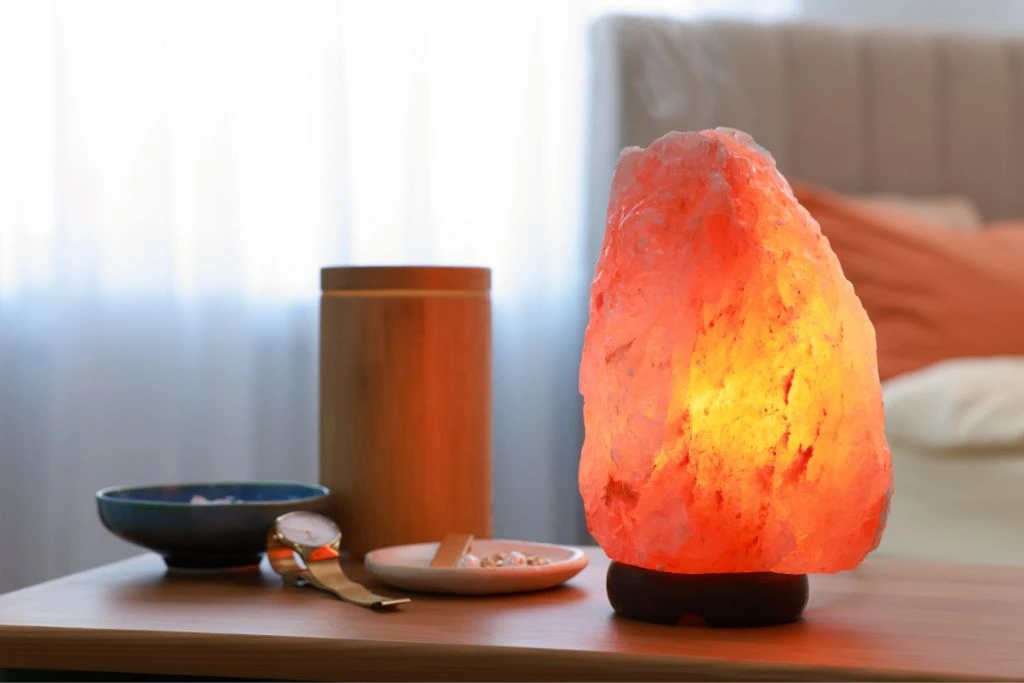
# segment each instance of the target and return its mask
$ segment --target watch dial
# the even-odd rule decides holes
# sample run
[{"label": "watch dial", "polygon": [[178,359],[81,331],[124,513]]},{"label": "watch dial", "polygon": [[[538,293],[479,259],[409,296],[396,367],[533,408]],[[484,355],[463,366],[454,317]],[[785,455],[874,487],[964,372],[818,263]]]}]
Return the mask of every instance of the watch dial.
[{"label": "watch dial", "polygon": [[293,542],[309,546],[322,546],[327,545],[338,539],[341,534],[337,526],[330,519],[315,513],[298,511],[282,515],[277,522],[277,529],[284,537]]}]

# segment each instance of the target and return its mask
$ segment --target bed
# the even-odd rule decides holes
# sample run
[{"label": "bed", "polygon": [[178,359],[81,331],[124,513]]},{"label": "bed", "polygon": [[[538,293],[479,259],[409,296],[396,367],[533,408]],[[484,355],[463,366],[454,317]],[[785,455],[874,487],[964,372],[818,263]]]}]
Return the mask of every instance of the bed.
[{"label": "bed", "polygon": [[[601,19],[592,28],[590,81],[592,97],[588,130],[588,257],[595,263],[602,238],[609,182],[619,151],[627,145],[646,145],[667,131],[727,126],[746,130],[774,154],[782,173],[839,191],[925,203],[941,196],[967,200],[983,222],[1024,216],[1024,132],[1018,124],[1024,111],[1024,37],[935,33],[801,24],[764,24],[614,16]],[[1024,368],[1018,358],[964,359],[885,383],[887,435],[894,458],[895,490],[887,531],[877,556],[998,564],[1024,564],[1024,428],[1017,414],[1024,414]]]}]

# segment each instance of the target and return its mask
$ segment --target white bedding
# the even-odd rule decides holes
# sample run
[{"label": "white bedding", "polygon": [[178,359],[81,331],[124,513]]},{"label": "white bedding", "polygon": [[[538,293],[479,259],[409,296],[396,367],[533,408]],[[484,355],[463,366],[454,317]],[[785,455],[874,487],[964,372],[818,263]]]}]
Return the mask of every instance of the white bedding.
[{"label": "white bedding", "polygon": [[887,529],[875,556],[993,564],[1024,564],[1024,452],[960,451],[953,453],[920,450],[906,445],[890,442],[894,464],[894,493]]},{"label": "white bedding", "polygon": [[876,556],[997,564],[1024,564],[1024,359],[1014,358],[952,360],[883,384],[886,409],[887,435],[894,462],[894,493],[888,526]]}]

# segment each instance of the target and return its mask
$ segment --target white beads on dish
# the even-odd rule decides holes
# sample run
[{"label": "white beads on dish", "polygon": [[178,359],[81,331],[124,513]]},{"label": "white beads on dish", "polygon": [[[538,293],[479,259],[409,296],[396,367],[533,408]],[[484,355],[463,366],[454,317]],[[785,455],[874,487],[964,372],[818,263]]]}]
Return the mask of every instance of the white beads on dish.
[{"label": "white beads on dish", "polygon": [[481,561],[477,556],[470,553],[468,553],[461,556],[458,561],[457,567],[462,568],[479,568],[481,565]]},{"label": "white beads on dish", "polygon": [[528,558],[522,553],[518,551],[509,551],[502,559],[501,566],[525,566],[528,562]]},{"label": "white beads on dish", "polygon": [[550,561],[546,558],[529,555],[513,550],[513,551],[494,553],[481,558],[471,553],[467,553],[461,556],[457,564],[458,568],[496,568],[547,565]]}]

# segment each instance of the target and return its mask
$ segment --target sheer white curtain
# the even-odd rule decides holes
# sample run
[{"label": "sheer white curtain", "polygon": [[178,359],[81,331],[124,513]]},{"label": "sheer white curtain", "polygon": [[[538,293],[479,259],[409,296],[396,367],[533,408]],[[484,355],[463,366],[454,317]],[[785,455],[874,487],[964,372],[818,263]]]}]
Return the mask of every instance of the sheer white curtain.
[{"label": "sheer white curtain", "polygon": [[[580,435],[576,376],[588,278],[579,219],[586,23],[606,10],[752,11],[740,0],[697,0],[679,3],[575,2],[251,2],[12,0],[0,8],[0,592],[135,553],[100,528],[92,493],[107,484],[258,478],[316,479],[318,269],[323,265],[413,263],[484,265],[493,268],[495,313],[495,529],[500,535],[571,541],[579,535],[575,478]],[[780,15],[793,3],[771,0],[752,8],[762,16]]]}]

